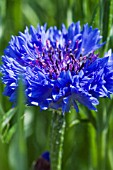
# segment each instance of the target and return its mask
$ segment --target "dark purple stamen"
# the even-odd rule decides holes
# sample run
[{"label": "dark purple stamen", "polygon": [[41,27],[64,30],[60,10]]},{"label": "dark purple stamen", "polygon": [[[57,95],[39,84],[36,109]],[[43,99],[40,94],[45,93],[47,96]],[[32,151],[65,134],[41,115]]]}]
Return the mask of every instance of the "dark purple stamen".
[{"label": "dark purple stamen", "polygon": [[[91,64],[91,63],[95,61],[98,56],[98,54],[94,54],[94,51],[89,54],[85,56],[84,57],[81,53],[80,55],[77,59],[76,57],[76,53],[78,50],[78,46],[79,40],[76,41],[75,48],[77,49],[72,49],[70,48],[71,42],[70,40],[68,43],[63,49],[59,48],[58,42],[56,42],[56,48],[53,48],[49,40],[46,41],[46,45],[47,46],[43,47],[43,51],[41,54],[38,47],[37,47],[35,43],[34,46],[36,53],[38,57],[35,62],[31,62],[30,64],[36,66],[37,66],[45,72],[46,75],[47,73],[49,77],[53,79],[56,79],[64,69],[66,71],[68,70],[73,71],[77,73],[82,69],[84,68],[86,63],[87,63],[87,66]],[[84,49],[83,50],[84,52]],[[33,64],[34,63],[36,64]]]}]

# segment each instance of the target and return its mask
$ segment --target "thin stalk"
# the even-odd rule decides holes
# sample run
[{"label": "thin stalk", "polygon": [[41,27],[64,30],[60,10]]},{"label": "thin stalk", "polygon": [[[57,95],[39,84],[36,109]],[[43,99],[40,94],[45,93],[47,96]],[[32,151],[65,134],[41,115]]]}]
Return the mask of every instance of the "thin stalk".
[{"label": "thin stalk", "polygon": [[97,144],[97,170],[106,170],[106,144],[107,130],[106,130],[99,132],[97,130],[97,137],[96,135],[97,142],[96,140]]},{"label": "thin stalk", "polygon": [[[108,49],[109,43],[111,31],[113,20],[113,16],[112,18],[113,14],[112,16],[113,6],[113,0],[108,0],[110,1],[106,1],[104,9],[105,13],[104,11],[105,14],[104,15],[103,22],[104,20],[103,34],[103,41],[106,41],[106,44],[104,50],[104,54]],[[106,28],[105,26],[106,24]]]},{"label": "thin stalk", "polygon": [[68,0],[67,3],[68,7],[67,8],[67,26],[68,26],[72,23],[73,19],[73,18],[72,14],[73,16],[72,10],[72,6],[73,4],[71,0]]},{"label": "thin stalk", "polygon": [[[25,136],[24,131],[24,116],[25,106],[24,104],[25,102],[24,89],[21,77],[20,76],[18,91],[18,98],[17,115],[17,126],[16,133],[12,141],[12,144],[11,153],[13,149],[14,153],[12,153],[13,157],[14,156],[13,160],[14,158],[13,165],[12,163],[13,168],[11,169],[18,170],[26,170],[28,169],[27,164],[27,152]],[[17,155],[15,156],[13,154]]]},{"label": "thin stalk", "polygon": [[100,11],[99,9],[100,13],[100,17],[99,22],[100,29],[102,32],[103,28],[102,30],[103,26],[103,14],[104,2],[103,0],[98,1],[100,2]]},{"label": "thin stalk", "polygon": [[95,169],[97,164],[97,159],[96,144],[95,139],[96,133],[94,132],[96,132],[94,127],[93,124],[89,124],[88,130],[89,132],[89,138],[90,142],[89,145],[90,143],[89,148],[89,166],[88,170],[97,170]]},{"label": "thin stalk", "polygon": [[50,150],[51,158],[51,170],[62,170],[62,163],[63,147],[64,139],[65,127],[66,123],[65,125],[65,116],[58,112],[53,112],[52,122],[51,129],[51,140],[50,138],[51,142]]},{"label": "thin stalk", "polygon": [[[109,125],[109,129],[108,130],[109,134],[108,132],[107,145],[107,157],[108,155],[107,162],[108,160],[107,165],[108,166],[107,169],[113,170],[113,114],[112,114],[110,116]],[[112,112],[112,111],[111,109],[111,114]]]},{"label": "thin stalk", "polygon": [[[97,153],[97,166],[96,170],[106,170],[106,158],[107,154],[106,150],[107,140],[108,124],[106,127],[107,117],[107,107],[102,107],[100,106],[98,114],[96,115],[97,119],[97,123],[96,136]],[[105,101],[103,100],[101,104],[102,105],[104,106],[105,105]]]}]

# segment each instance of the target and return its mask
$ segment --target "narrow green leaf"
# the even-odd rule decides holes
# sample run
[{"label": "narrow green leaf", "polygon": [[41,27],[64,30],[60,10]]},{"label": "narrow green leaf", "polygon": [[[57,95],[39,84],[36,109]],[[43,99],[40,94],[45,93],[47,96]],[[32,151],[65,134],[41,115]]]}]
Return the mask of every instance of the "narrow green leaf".
[{"label": "narrow green leaf", "polygon": [[[23,83],[20,75],[19,79],[18,96],[17,114],[17,121],[16,132],[12,141],[10,148],[9,156],[11,165],[13,170],[25,170],[29,169],[27,167],[27,158],[26,143],[24,131],[24,117],[25,103],[25,99]],[[16,158],[15,156],[16,153]]]},{"label": "narrow green leaf", "polygon": [[17,124],[11,124],[11,122],[15,114],[16,110],[17,109],[10,109],[6,114],[5,112],[2,116],[1,114],[0,123],[0,137],[2,141],[2,142],[7,143],[10,141],[15,131],[15,125]]},{"label": "narrow green leaf", "polygon": [[26,19],[26,21],[27,19],[29,23],[33,25],[37,25],[39,23],[39,19],[37,15],[30,5],[29,4],[25,4],[25,5],[22,11]]},{"label": "narrow green leaf", "polygon": [[2,118],[2,122],[1,125],[2,129],[6,127],[10,122],[13,117],[14,117],[16,110],[16,108],[12,108],[14,109],[10,109],[7,113],[4,114]]},{"label": "narrow green leaf", "polygon": [[111,36],[110,33],[112,28],[113,20],[113,0],[107,0],[106,2],[105,0],[104,10],[103,23],[104,23],[103,26],[103,41],[106,41],[106,43],[104,51],[106,52],[108,49],[110,37]]}]

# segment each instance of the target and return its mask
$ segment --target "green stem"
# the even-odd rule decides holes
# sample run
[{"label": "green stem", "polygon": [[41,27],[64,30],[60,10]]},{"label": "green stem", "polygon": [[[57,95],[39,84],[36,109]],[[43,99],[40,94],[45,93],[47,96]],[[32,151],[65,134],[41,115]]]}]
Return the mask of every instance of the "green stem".
[{"label": "green stem", "polygon": [[88,128],[89,132],[89,138],[90,142],[89,145],[90,143],[89,148],[89,166],[88,170],[96,170],[95,167],[96,169],[97,161],[97,157],[96,146],[95,137],[96,135],[94,126],[91,124],[90,123],[88,127],[90,128]]},{"label": "green stem", "polygon": [[69,0],[67,2],[68,7],[67,5],[67,26],[69,26],[72,22],[73,18],[72,20],[73,16],[72,18],[72,2],[73,1]]},{"label": "green stem", "polygon": [[98,1],[100,2],[100,16],[99,23],[100,29],[102,32],[103,28],[102,30],[103,26],[103,12],[104,4],[103,0]]},{"label": "green stem", "polygon": [[51,158],[51,170],[61,170],[62,168],[62,163],[63,147],[64,140],[65,126],[65,116],[58,112],[53,112],[52,124],[51,131],[51,140],[50,138],[51,142],[50,150]]},{"label": "green stem", "polygon": [[107,156],[107,132],[108,132],[107,128],[101,129],[101,126],[100,126],[96,129],[95,130],[94,125],[93,127],[91,123],[91,126],[89,126],[90,137],[90,141],[89,156],[89,170],[106,170]]},{"label": "green stem", "polygon": [[[105,107],[101,107],[100,106],[99,111],[96,117],[97,117],[97,124],[96,133],[96,137],[97,153],[97,170],[106,170],[106,161],[107,151],[106,153],[107,138],[108,126],[107,121],[108,117],[107,119],[107,106]],[[100,101],[103,103],[100,103],[104,106],[105,105],[105,101],[104,100]]]},{"label": "green stem", "polygon": [[[109,124],[108,134],[107,143],[107,157],[108,155],[107,160],[107,169],[112,170],[113,170],[113,114],[110,115]],[[112,109],[111,112],[112,114]]]},{"label": "green stem", "polygon": [[106,170],[106,144],[107,130],[104,130],[99,132],[97,131],[96,139],[97,145],[97,170]]}]

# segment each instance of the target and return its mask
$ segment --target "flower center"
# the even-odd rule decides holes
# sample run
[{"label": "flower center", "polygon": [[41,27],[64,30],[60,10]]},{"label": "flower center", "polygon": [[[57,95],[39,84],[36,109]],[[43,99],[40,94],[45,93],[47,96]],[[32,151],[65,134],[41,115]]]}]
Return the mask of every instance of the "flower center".
[{"label": "flower center", "polygon": [[42,69],[44,73],[48,75],[50,79],[57,79],[60,74],[64,69],[65,71],[70,70],[71,72],[75,72],[76,74],[82,69],[87,66],[88,66],[94,61],[95,61],[98,56],[98,54],[94,54],[94,51],[90,53],[89,54],[84,56],[81,53],[77,58],[76,55],[78,51],[78,46],[79,40],[77,40],[75,44],[75,47],[72,51],[71,46],[71,41],[68,41],[67,45],[66,45],[63,47],[59,46],[57,41],[53,48],[53,45],[51,45],[49,40],[46,41],[46,46],[42,47],[42,50],[39,50],[39,47],[34,44],[34,46],[36,53],[37,57],[35,61],[31,63],[34,66],[38,66],[38,68]]}]

